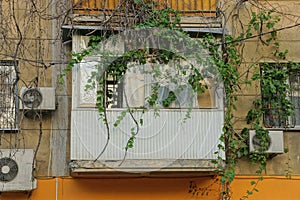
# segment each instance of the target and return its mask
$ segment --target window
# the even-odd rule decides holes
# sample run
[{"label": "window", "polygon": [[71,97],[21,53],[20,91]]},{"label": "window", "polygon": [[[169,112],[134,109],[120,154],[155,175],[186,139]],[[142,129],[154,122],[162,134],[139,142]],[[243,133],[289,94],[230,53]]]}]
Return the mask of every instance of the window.
[{"label": "window", "polygon": [[[149,99],[153,93],[157,93],[157,106],[161,108],[212,108],[214,107],[214,98],[212,84],[208,84],[208,80],[203,80],[202,82],[208,89],[205,94],[196,94],[189,82],[194,73],[194,71],[190,69],[190,65],[184,61],[179,60],[165,64],[149,63],[145,65],[139,65],[135,62],[135,66],[129,66],[124,77],[124,89],[122,97],[125,100],[123,106],[129,105],[137,107],[142,106],[151,107],[151,101]],[[206,95],[206,99],[202,97]]]},{"label": "window", "polygon": [[294,107],[294,113],[292,118],[291,116],[291,123],[296,127],[300,127],[300,72],[298,71],[296,72],[294,72],[290,77],[289,82],[292,89],[290,97]]},{"label": "window", "polygon": [[264,114],[263,119],[265,127],[270,128],[291,128],[300,127],[300,74],[298,70],[294,67],[288,64],[278,64],[271,63],[267,64],[261,64],[261,73],[263,78],[261,82],[261,90],[262,94],[263,104],[262,103]]},{"label": "window", "polygon": [[[183,108],[209,108],[209,109],[218,107],[216,97],[216,90],[218,89],[215,85],[213,78],[207,77],[199,81],[205,90],[197,94],[193,89],[189,82],[189,78],[193,76],[194,71],[188,67],[192,66],[184,61],[176,61],[166,64],[152,63],[140,64],[136,62],[128,63],[126,73],[123,74],[121,79],[115,76],[104,74],[105,80],[105,96],[104,100],[106,104],[107,108],[148,107],[152,107],[150,98],[152,94],[157,93],[156,99],[152,99],[155,103],[155,107],[166,109]],[[99,66],[97,61],[93,60],[86,60],[80,64],[79,77],[78,76],[80,90],[79,97],[79,107],[94,107],[96,103],[97,84],[95,80],[94,80],[98,75],[93,76],[90,74],[97,74],[96,69]],[[154,74],[153,70],[157,70],[158,74]]]},{"label": "window", "polygon": [[17,92],[16,75],[14,67],[14,62],[12,61],[0,61],[0,129],[3,130],[13,130],[17,128],[17,111],[16,107],[17,103]]}]

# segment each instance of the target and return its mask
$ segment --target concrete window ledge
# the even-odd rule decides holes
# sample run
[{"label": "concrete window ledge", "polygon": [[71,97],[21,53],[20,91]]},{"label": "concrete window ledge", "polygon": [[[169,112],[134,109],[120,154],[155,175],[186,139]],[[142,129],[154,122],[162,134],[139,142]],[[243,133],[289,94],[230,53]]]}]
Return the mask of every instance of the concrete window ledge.
[{"label": "concrete window ledge", "polygon": [[167,176],[174,177],[199,176],[216,175],[216,165],[212,164],[211,160],[189,160],[185,159],[171,160],[158,160],[126,160],[122,161],[118,160],[102,160],[94,162],[95,161],[74,161],[70,162],[71,175],[75,177],[104,177],[108,176],[127,177],[163,177]]}]

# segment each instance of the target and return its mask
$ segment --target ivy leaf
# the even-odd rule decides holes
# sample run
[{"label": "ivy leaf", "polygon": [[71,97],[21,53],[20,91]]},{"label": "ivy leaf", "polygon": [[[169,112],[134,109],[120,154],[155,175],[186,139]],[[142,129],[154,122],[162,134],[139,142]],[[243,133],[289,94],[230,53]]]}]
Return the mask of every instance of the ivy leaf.
[{"label": "ivy leaf", "polygon": [[141,117],[140,121],[140,125],[143,126],[143,119]]},{"label": "ivy leaf", "polygon": [[251,181],[250,183],[251,185],[255,185],[256,183],[256,181]]},{"label": "ivy leaf", "polygon": [[274,27],[275,23],[276,22],[268,22],[266,25],[266,27],[270,29]]}]

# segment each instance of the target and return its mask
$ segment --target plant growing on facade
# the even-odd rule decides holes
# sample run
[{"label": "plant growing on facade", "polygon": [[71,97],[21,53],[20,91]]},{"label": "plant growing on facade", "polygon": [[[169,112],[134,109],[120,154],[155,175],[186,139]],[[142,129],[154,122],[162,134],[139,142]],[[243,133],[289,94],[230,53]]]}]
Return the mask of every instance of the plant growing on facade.
[{"label": "plant growing on facade", "polygon": [[[288,50],[280,51],[277,36],[276,25],[280,20],[274,10],[260,11],[251,13],[252,17],[246,26],[245,31],[236,37],[230,36],[223,36],[221,40],[209,34],[194,42],[189,43],[185,48],[191,50],[196,46],[200,46],[209,52],[210,56],[204,59],[196,54],[182,55],[178,53],[154,48],[130,50],[104,68],[98,68],[98,72],[93,74],[86,89],[98,86],[97,93],[97,107],[101,118],[107,129],[108,138],[105,148],[109,141],[109,129],[106,112],[109,103],[104,97],[112,95],[106,88],[107,77],[115,77],[117,82],[122,81],[123,76],[128,69],[130,63],[146,64],[148,62],[154,64],[153,71],[146,72],[154,77],[165,78],[171,75],[157,67],[162,64],[170,64],[171,59],[181,59],[185,60],[189,57],[193,57],[199,65],[209,64],[216,67],[219,77],[215,76],[215,81],[222,80],[225,94],[225,119],[219,149],[227,154],[224,168],[222,157],[218,156],[218,160],[212,161],[218,168],[221,183],[225,186],[222,195],[222,199],[231,199],[231,184],[235,177],[235,169],[239,159],[246,156],[253,162],[258,163],[259,167],[256,172],[260,176],[266,168],[268,156],[265,152],[268,148],[270,140],[267,128],[270,123],[286,128],[290,126],[288,122],[289,117],[293,116],[293,103],[287,98],[291,89],[287,81],[293,72],[299,69],[298,65],[290,62],[286,65],[279,64],[276,60],[286,61]],[[155,27],[171,29],[176,33],[167,38],[173,42],[188,36],[175,26],[180,22],[180,18],[174,10],[168,8],[161,10],[156,10],[155,5],[136,1],[135,6],[147,14],[133,26],[137,28],[144,29]],[[131,135],[125,147],[126,151],[134,147],[134,142],[140,127],[144,125],[143,117],[136,118],[133,113],[140,109],[144,113],[150,108],[156,109],[156,115],[159,116],[159,106],[167,107],[178,99],[174,91],[169,92],[167,97],[160,102],[158,95],[158,90],[160,86],[156,83],[151,86],[151,92],[145,100],[147,106],[135,107],[128,106],[113,124],[117,127],[128,113],[136,125],[132,127]],[[243,62],[243,53],[240,49],[246,39],[258,38],[260,44],[273,48],[274,65],[264,62],[250,66],[249,70],[256,71],[251,78],[241,80],[239,69]],[[262,87],[261,95],[253,103],[253,107],[248,113],[246,119],[248,126],[238,133],[235,128],[234,121],[238,98],[236,94],[240,91],[240,83],[252,84],[259,81]],[[200,83],[204,76],[200,69],[190,64],[187,71],[179,65],[178,71],[185,75],[189,73],[188,84],[194,93],[202,93],[208,88]],[[94,53],[96,49],[102,49],[98,45],[105,37],[92,36],[88,48],[79,53],[74,53],[73,58],[62,76],[68,73],[75,65],[79,63],[87,56]],[[249,128],[255,130],[259,141],[260,147],[256,153],[248,152],[248,142]],[[246,195],[240,198],[245,199],[257,191],[256,185],[263,179],[261,175],[257,180],[250,183],[252,188],[246,191]],[[264,117],[271,114],[275,115],[276,122],[271,122]],[[100,157],[105,150],[104,148],[95,161]],[[188,110],[185,118],[190,118]],[[209,71],[214,75],[217,71]],[[112,56],[112,52],[106,55]]]},{"label": "plant growing on facade", "polygon": [[[292,95],[300,91],[293,90],[299,74],[299,64],[289,61],[289,52],[282,47],[277,37],[280,30],[299,26],[297,14],[286,13],[280,3],[273,5],[266,1],[218,1],[217,18],[222,18],[223,34],[218,35],[198,33],[195,41],[180,29],[180,16],[178,12],[163,5],[146,0],[122,0],[113,10],[103,10],[106,20],[96,23],[105,29],[101,31],[92,31],[88,34],[101,32],[101,35],[92,35],[87,49],[71,54],[72,58],[59,78],[60,82],[67,77],[74,66],[82,62],[91,55],[96,55],[101,49],[99,44],[129,28],[143,30],[159,28],[171,31],[172,35],[161,33],[157,36],[188,52],[184,54],[174,49],[164,49],[149,46],[145,48],[134,48],[128,39],[126,45],[128,49],[119,56],[113,51],[100,52],[110,63],[103,70],[101,61],[87,82],[86,90],[97,90],[97,106],[101,122],[106,126],[108,135],[106,146],[109,142],[110,127],[118,127],[128,116],[133,122],[125,148],[126,153],[136,147],[136,139],[141,129],[147,122],[144,118],[146,111],[154,110],[155,117],[160,117],[160,110],[174,106],[180,102],[178,94],[188,91],[192,96],[207,92],[209,86],[203,81],[209,79],[216,83],[223,82],[220,88],[224,91],[225,97],[224,122],[223,133],[214,164],[218,167],[217,171],[223,187],[222,198],[229,199],[232,195],[231,184],[235,178],[239,159],[243,157],[259,165],[256,172],[259,177],[256,181],[251,181],[249,189],[241,199],[245,199],[259,190],[258,185],[262,180],[270,155],[265,153],[270,141],[268,128],[288,129],[294,126],[296,118],[299,114],[294,111]],[[71,33],[75,21],[69,17],[75,7],[85,3],[85,0],[73,1],[72,9],[67,7],[72,1],[54,1],[50,0],[46,2],[34,0],[23,2],[14,0],[0,2],[1,18],[1,58],[10,60],[12,80],[2,88],[0,97],[2,111],[6,109],[8,114],[1,113],[1,132],[0,139],[2,147],[18,150],[26,148],[35,148],[33,171],[39,173],[46,167],[49,175],[49,171],[56,172],[55,162],[63,162],[65,168],[53,176],[59,176],[62,172],[68,175],[68,158],[60,159],[61,154],[67,155],[68,122],[58,122],[68,114],[68,100],[61,102],[61,98],[66,94],[57,89],[60,111],[48,116],[38,110],[32,110],[34,118],[30,119],[25,117],[30,112],[21,111],[16,107],[19,95],[16,89],[23,86],[30,88],[48,86],[56,86],[56,74],[65,67],[70,41],[62,40],[61,36],[67,29],[61,30],[62,25],[71,24]],[[143,105],[132,106],[124,99],[125,108],[109,128],[107,119],[108,107],[112,106],[113,91],[105,85],[113,76],[114,82],[123,82],[126,72],[136,70],[135,66],[141,65],[154,67],[142,72],[153,79]],[[245,84],[260,88],[246,117],[237,116],[239,111],[239,93],[243,92]],[[250,48],[245,48],[246,40],[256,40],[257,48],[261,47],[268,50],[268,55],[261,55],[262,59],[249,61],[252,63],[244,69],[247,62],[244,53]],[[249,130],[255,130],[259,148],[256,152],[249,152]],[[208,195],[211,191],[210,186],[198,189],[196,182],[191,182],[191,194]],[[290,179],[294,160],[290,154],[288,158],[284,175]],[[164,79],[171,84],[186,77],[181,87],[165,87],[159,80]],[[185,115],[180,123],[186,123],[191,117],[192,106],[188,103],[184,109]],[[286,27],[280,27],[281,21],[289,19],[292,24]],[[2,92],[9,88],[13,91],[8,99]],[[51,140],[49,149],[44,147],[44,140]],[[99,156],[94,159],[99,160],[105,149],[99,149]],[[224,29],[232,26],[233,31],[228,34]],[[174,66],[172,70],[162,70],[167,65]],[[58,150],[61,144],[65,145],[64,153]],[[238,127],[237,120],[243,121],[242,128]],[[15,127],[12,131],[2,129],[4,127]],[[159,94],[162,89],[166,91],[167,96]],[[42,157],[49,153],[49,162]],[[125,11],[124,16],[119,16],[119,11]],[[120,20],[117,30],[115,19]],[[204,51],[192,51],[200,47]],[[58,118],[62,110],[66,113]],[[226,153],[226,161],[221,157]],[[60,134],[51,133],[58,130]],[[203,68],[206,65],[214,68]],[[175,79],[176,72],[180,72]],[[48,127],[52,132],[48,134]]]}]

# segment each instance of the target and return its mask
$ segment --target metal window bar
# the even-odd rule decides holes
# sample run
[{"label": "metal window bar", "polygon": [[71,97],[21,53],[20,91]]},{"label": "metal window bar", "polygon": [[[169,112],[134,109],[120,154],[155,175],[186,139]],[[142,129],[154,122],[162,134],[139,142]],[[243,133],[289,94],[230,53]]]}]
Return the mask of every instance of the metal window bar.
[{"label": "metal window bar", "polygon": [[[300,71],[290,71],[289,81],[290,91],[287,98],[293,103],[294,113],[289,117],[285,117],[280,114],[285,113],[288,111],[283,109],[282,100],[284,100],[279,97],[285,98],[286,97],[278,92],[270,94],[267,97],[262,94],[264,114],[263,118],[264,126],[267,128],[286,128],[291,127],[291,128],[295,127],[300,128]],[[269,64],[268,66],[280,70],[287,67],[286,64]],[[262,75],[264,75],[265,71],[261,71]],[[263,82],[260,86],[264,87]],[[276,77],[268,77],[272,79]],[[275,101],[277,98],[278,102]],[[284,82],[281,83],[284,84]]]},{"label": "metal window bar", "polygon": [[116,76],[110,76],[106,75],[106,100],[105,100],[108,108],[121,108],[123,104],[123,84],[122,80],[118,80]]},{"label": "metal window bar", "polygon": [[[212,17],[216,16],[216,10],[217,0],[156,0],[154,1],[149,1],[155,4],[157,9],[162,9],[168,7],[178,11],[184,16],[205,16]],[[112,11],[120,5],[125,5],[124,0],[73,0],[73,9],[75,14],[99,14],[104,11],[107,12]],[[122,11],[122,6],[120,6],[120,7]]]},{"label": "metal window bar", "polygon": [[16,130],[17,128],[17,94],[16,75],[13,62],[1,61],[0,62],[0,130]]},{"label": "metal window bar", "polygon": [[[269,89],[269,85],[264,86],[264,82],[261,83],[263,104],[262,105],[264,113],[263,118],[264,126],[267,128],[283,128],[289,126],[289,122],[288,119],[284,119],[282,118],[280,113],[284,112],[282,108],[282,106],[280,98],[282,96],[283,98],[286,97],[276,91],[276,93],[275,93]],[[271,79],[275,79],[275,78],[273,74],[268,73],[268,70],[264,71],[264,69],[273,68],[275,69],[273,70],[280,70],[287,66],[283,65],[273,64],[270,63],[266,65],[267,66],[262,65],[262,70],[261,72],[263,76],[268,78]],[[267,96],[264,96],[265,93],[268,94]],[[264,94],[263,90],[266,90]]]},{"label": "metal window bar", "polygon": [[295,71],[290,77],[289,81],[291,88],[290,98],[293,104],[294,108],[294,113],[292,117],[291,118],[291,124],[295,127],[300,127],[300,73],[299,71]]}]

